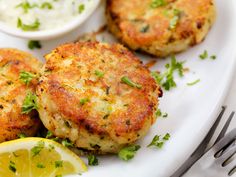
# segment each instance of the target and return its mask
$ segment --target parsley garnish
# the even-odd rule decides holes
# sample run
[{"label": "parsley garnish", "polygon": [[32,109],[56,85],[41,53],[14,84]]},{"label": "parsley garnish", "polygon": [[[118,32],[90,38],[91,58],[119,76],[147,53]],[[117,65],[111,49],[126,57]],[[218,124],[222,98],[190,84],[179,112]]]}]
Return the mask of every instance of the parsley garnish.
[{"label": "parsley garnish", "polygon": [[63,146],[68,147],[73,147],[73,143],[69,140],[67,139],[63,139],[61,143]]},{"label": "parsley garnish", "polygon": [[78,11],[80,14],[84,11],[85,7],[85,5],[84,4],[80,4],[78,7]]},{"label": "parsley garnish", "polygon": [[30,83],[32,79],[36,77],[36,75],[26,71],[20,71],[19,79],[27,85],[29,85],[29,83]]},{"label": "parsley garnish", "polygon": [[58,168],[63,167],[63,161],[55,161],[55,167]]},{"label": "parsley garnish", "polygon": [[34,31],[39,29],[40,23],[38,19],[35,20],[34,23],[30,24],[23,24],[22,20],[19,18],[18,17],[17,26],[17,27],[23,30],[24,31]]},{"label": "parsley garnish", "polygon": [[198,79],[194,81],[186,84],[189,86],[192,86],[198,83],[199,81],[200,83],[200,79]]},{"label": "parsley garnish", "polygon": [[39,41],[31,40],[28,42],[28,48],[32,50],[35,49],[40,49],[42,46],[40,42]]},{"label": "parsley garnish", "polygon": [[155,135],[153,139],[152,138],[152,142],[146,147],[154,146],[158,148],[162,148],[164,144],[165,141],[169,140],[170,136],[169,132],[168,134],[167,132],[162,139],[160,135]]},{"label": "parsley garnish", "polygon": [[176,28],[177,23],[179,22],[180,16],[180,11],[178,9],[174,9],[173,12],[174,16],[170,21],[169,28],[172,29]]},{"label": "parsley garnish", "polygon": [[135,88],[141,89],[142,87],[142,85],[136,83],[130,80],[127,76],[123,76],[121,79],[121,83],[122,82],[132,87],[137,87]]},{"label": "parsley garnish", "polygon": [[15,173],[16,171],[16,166],[14,162],[12,161],[10,161],[9,164],[9,169],[13,172]]},{"label": "parsley garnish", "polygon": [[145,33],[149,30],[150,26],[148,25],[144,25],[146,26],[143,26],[140,30],[141,33]]},{"label": "parsley garnish", "polygon": [[203,50],[205,51],[203,53],[199,55],[199,57],[201,60],[205,60],[205,59],[209,58],[213,60],[217,59],[216,58],[216,55],[212,55],[209,57],[207,50]]},{"label": "parsley garnish", "polygon": [[37,155],[41,152],[45,145],[43,141],[39,141],[36,146],[34,146],[31,150],[32,155],[33,157]]},{"label": "parsley garnish", "polygon": [[208,58],[208,54],[207,50],[203,50],[205,51],[203,53],[199,55],[199,58],[203,60],[207,58]]},{"label": "parsley garnish", "polygon": [[98,70],[95,70],[95,75],[99,77],[100,78],[102,78],[104,75],[104,73]]},{"label": "parsley garnish", "polygon": [[43,4],[42,2],[41,9],[53,9],[53,8],[52,4],[48,2],[44,2]]},{"label": "parsley garnish", "polygon": [[37,7],[37,5],[35,4],[31,5],[28,1],[24,1],[26,2],[23,2],[17,5],[16,8],[22,7],[21,8],[23,9],[24,13],[28,13],[28,10],[32,8]]},{"label": "parsley garnish", "polygon": [[22,114],[27,114],[33,110],[34,109],[38,110],[36,109],[38,109],[37,102],[37,96],[31,92],[29,92],[26,96],[23,102],[22,109]]},{"label": "parsley garnish", "polygon": [[48,130],[45,138],[49,139],[53,137],[53,133],[52,132]]},{"label": "parsley garnish", "polygon": [[80,104],[83,105],[88,102],[89,102],[89,99],[87,98],[82,98],[84,99],[80,99]]},{"label": "parsley garnish", "polygon": [[128,161],[134,157],[136,153],[140,148],[140,146],[138,145],[131,145],[129,146],[124,148],[120,150],[118,154],[119,158],[125,161]]},{"label": "parsley garnish", "polygon": [[45,168],[45,165],[41,164],[43,163],[38,163],[37,166],[37,168]]},{"label": "parsley garnish", "polygon": [[152,0],[150,7],[153,8],[155,8],[166,5],[166,1],[164,0]]},{"label": "parsley garnish", "polygon": [[174,80],[174,72],[177,71],[180,77],[183,77],[183,61],[181,62],[177,62],[175,56],[172,56],[171,58],[171,62],[165,65],[166,71],[162,73],[152,72],[151,74],[152,76],[158,84],[160,84],[165,90],[169,90],[174,87],[176,87],[176,82]]},{"label": "parsley garnish", "polygon": [[21,138],[19,139],[26,138],[26,135],[24,133],[20,133],[19,135],[18,133],[18,137]]},{"label": "parsley garnish", "polygon": [[168,117],[168,113],[162,113],[160,109],[157,109],[157,111],[155,113],[156,116],[158,117],[162,116],[164,118]]},{"label": "parsley garnish", "polygon": [[93,166],[97,166],[99,164],[98,161],[97,157],[94,155],[88,155],[88,165]]}]

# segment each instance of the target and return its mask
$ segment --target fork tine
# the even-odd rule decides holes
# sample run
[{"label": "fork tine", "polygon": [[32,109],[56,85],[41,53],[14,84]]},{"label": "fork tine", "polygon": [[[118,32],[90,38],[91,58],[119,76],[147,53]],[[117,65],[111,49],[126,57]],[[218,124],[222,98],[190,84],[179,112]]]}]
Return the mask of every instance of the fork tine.
[{"label": "fork tine", "polygon": [[214,144],[212,151],[213,149],[216,153],[218,152],[228,144],[234,140],[236,139],[236,128],[234,129],[229,133],[215,145]]},{"label": "fork tine", "polygon": [[222,168],[226,168],[224,169],[229,173],[232,169],[236,167],[236,163],[231,163],[226,166]]},{"label": "fork tine", "polygon": [[236,112],[231,112],[230,116],[229,117],[221,131],[213,145],[214,146],[218,141],[224,137],[227,130],[232,120],[235,113]]},{"label": "fork tine", "polygon": [[236,145],[235,145],[232,147],[221,156],[217,159],[217,162],[221,163],[223,166],[223,163],[227,160],[233,155],[235,154],[236,150]]}]

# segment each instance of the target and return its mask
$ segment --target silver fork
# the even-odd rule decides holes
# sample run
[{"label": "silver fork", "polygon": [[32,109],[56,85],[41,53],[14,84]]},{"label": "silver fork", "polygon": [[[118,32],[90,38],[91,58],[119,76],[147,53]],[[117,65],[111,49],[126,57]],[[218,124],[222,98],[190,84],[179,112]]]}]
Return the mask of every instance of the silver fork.
[{"label": "silver fork", "polygon": [[[227,130],[234,115],[234,112],[231,112],[231,113],[223,127],[220,132],[217,138],[213,144],[214,145],[210,145],[210,142],[223,116],[225,112],[226,108],[226,106],[223,106],[221,111],[218,116],[215,122],[204,139],[203,140],[193,153],[183,164],[180,168],[175,171],[176,172],[169,177],[180,177],[184,175],[192,166],[195,162],[201,158],[204,154],[205,153],[222,138],[224,137]],[[217,177],[216,175],[215,177]]]},{"label": "silver fork", "polygon": [[201,158],[201,159],[196,162],[184,176],[185,177],[228,177],[232,175],[233,175],[236,170],[236,159],[234,156],[236,152],[236,129],[234,129],[223,138],[216,144],[206,153]]}]

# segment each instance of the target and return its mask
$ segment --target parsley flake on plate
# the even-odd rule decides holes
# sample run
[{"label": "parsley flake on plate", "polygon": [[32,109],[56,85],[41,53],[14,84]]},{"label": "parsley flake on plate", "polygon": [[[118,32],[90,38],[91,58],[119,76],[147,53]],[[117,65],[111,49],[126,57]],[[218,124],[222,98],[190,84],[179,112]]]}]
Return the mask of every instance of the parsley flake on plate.
[{"label": "parsley flake on plate", "polygon": [[200,82],[200,79],[198,79],[192,82],[187,83],[188,86],[192,86]]},{"label": "parsley flake on plate", "polygon": [[163,147],[165,141],[168,141],[170,139],[170,135],[171,134],[167,133],[162,137],[162,139],[160,135],[155,135],[151,142],[147,147],[155,146],[155,147],[159,148],[159,149]]},{"label": "parsley flake on plate", "polygon": [[176,83],[174,79],[174,73],[177,72],[178,72],[179,76],[182,77],[183,77],[183,73],[184,69],[183,66],[184,62],[183,61],[179,62],[178,63],[175,56],[172,56],[171,58],[171,62],[165,65],[166,70],[162,73],[152,72],[151,74],[152,76],[158,84],[160,84],[164,89],[168,91],[169,90],[174,87],[176,87]]},{"label": "parsley flake on plate", "polygon": [[31,92],[28,92],[28,93],[25,98],[23,102],[22,109],[22,114],[27,114],[33,110],[36,109],[36,110],[38,109],[37,102],[37,96]]},{"label": "parsley flake on plate", "polygon": [[98,161],[97,157],[94,155],[88,155],[88,165],[93,166],[97,166],[99,164]]},{"label": "parsley flake on plate", "polygon": [[41,41],[31,40],[28,42],[28,48],[32,50],[35,49],[40,49],[42,46],[40,42]]},{"label": "parsley flake on plate", "polygon": [[138,145],[132,145],[125,147],[119,151],[118,155],[120,159],[125,160],[123,161],[128,161],[134,157],[137,152],[141,147]]}]

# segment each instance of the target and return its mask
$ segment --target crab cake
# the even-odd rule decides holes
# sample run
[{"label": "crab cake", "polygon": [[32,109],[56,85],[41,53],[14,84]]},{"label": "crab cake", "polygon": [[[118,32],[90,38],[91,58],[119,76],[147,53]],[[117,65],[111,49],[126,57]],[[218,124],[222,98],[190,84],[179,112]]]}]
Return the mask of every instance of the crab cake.
[{"label": "crab cake", "polygon": [[53,134],[61,138],[69,138],[77,147],[93,151],[95,153],[116,153],[124,146],[135,141],[144,136],[155,121],[155,114],[158,104],[158,98],[160,91],[154,80],[150,75],[150,71],[141,64],[141,61],[125,48],[119,44],[109,45],[104,43],[92,42],[80,42],[62,45],[58,47],[46,56],[46,64],[36,92],[39,100],[39,113],[42,121],[46,128],[53,132]]},{"label": "crab cake", "polygon": [[140,50],[158,57],[163,57],[186,50],[190,46],[196,45],[204,39],[214,22],[216,13],[215,10],[214,0],[140,0],[134,0],[130,1],[124,0],[107,0],[106,13],[109,30],[121,40],[125,45],[134,50]]},{"label": "crab cake", "polygon": [[33,74],[37,73],[42,66],[40,62],[28,53],[14,49],[0,49],[0,124],[1,128],[0,135],[0,142],[1,142],[18,138],[18,135],[21,133],[31,136],[35,135],[41,123],[36,112],[33,111],[28,114],[22,114],[22,107],[24,100],[26,96],[29,92],[35,92],[36,80],[33,79],[30,83],[26,85],[23,81],[19,79],[20,75],[20,72],[29,72]]}]

